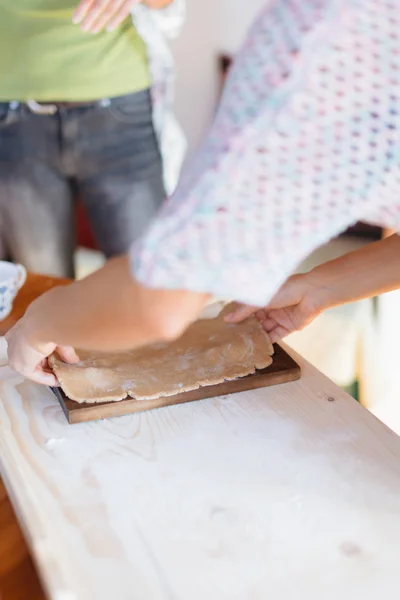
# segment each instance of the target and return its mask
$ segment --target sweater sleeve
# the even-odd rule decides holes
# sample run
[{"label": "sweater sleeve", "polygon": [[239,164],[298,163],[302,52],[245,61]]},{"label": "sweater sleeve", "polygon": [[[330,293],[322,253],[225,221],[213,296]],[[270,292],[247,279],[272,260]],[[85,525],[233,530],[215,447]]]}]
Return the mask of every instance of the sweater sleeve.
[{"label": "sweater sleeve", "polygon": [[268,302],[277,289],[311,251],[357,221],[378,222],[385,226],[400,229],[400,111],[400,15],[395,2],[371,0],[288,0],[264,9],[256,20],[235,62],[214,124],[202,148],[182,179],[174,195],[168,200],[148,231],[131,250],[133,272],[136,278],[148,287],[184,289],[211,293],[217,296],[261,306]]}]

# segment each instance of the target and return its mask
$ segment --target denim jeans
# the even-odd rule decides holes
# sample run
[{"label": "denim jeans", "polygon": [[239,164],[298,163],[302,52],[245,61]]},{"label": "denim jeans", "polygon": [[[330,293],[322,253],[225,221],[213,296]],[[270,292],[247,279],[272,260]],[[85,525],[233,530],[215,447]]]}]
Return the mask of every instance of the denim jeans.
[{"label": "denim jeans", "polygon": [[164,199],[161,156],[153,127],[150,93],[145,91],[79,107],[60,108],[54,115],[34,114],[27,105],[14,103],[0,103],[0,248],[13,259],[23,264],[28,270],[58,276],[72,276],[75,242],[74,205],[77,195],[81,199],[100,248],[108,258],[126,252],[130,245],[144,230]]}]

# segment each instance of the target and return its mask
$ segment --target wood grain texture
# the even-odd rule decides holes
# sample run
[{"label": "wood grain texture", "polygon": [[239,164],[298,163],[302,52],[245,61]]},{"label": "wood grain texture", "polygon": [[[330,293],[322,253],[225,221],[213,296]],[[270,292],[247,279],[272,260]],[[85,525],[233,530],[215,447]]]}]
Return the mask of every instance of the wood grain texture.
[{"label": "wood grain texture", "polygon": [[[16,567],[25,557],[27,553],[27,549],[16,522],[12,507],[5,490],[4,485],[0,478],[0,582],[5,575]],[[1,591],[1,582],[0,589]]]},{"label": "wood grain texture", "polygon": [[289,600],[391,599],[400,585],[398,558],[400,551],[400,438],[298,356],[303,378],[296,382],[107,420],[69,426],[53,393],[12,374],[5,366],[0,369],[0,456],[2,471],[52,600],[188,600],[263,600],[270,598]]},{"label": "wood grain texture", "polygon": [[[44,600],[45,596],[27,547],[3,483],[0,478],[0,600]],[[15,299],[11,315],[6,319],[0,322],[0,334],[4,334],[21,318],[32,301],[47,290],[56,285],[64,285],[69,281],[40,275],[28,274],[27,281]]]},{"label": "wood grain texture", "polygon": [[216,385],[208,386],[176,395],[149,400],[136,400],[131,398],[116,402],[107,402],[94,404],[86,403],[80,404],[69,399],[60,388],[53,390],[61,405],[69,423],[72,424],[125,415],[168,406],[231,394],[294,381],[300,378],[300,368],[297,364],[284,349],[276,345],[272,363],[268,368],[258,371],[254,374],[233,381],[229,381]]},{"label": "wood grain texture", "polygon": [[45,600],[45,596],[37,576],[25,542],[22,536],[10,502],[7,496],[5,486],[0,478],[0,596],[1,600]]}]

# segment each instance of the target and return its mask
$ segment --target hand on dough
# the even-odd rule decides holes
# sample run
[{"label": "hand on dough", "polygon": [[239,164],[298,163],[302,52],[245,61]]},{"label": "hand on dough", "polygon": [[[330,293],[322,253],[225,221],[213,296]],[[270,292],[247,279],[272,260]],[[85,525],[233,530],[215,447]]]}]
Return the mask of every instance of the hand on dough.
[{"label": "hand on dough", "polygon": [[266,307],[260,309],[253,306],[239,305],[237,309],[225,317],[228,322],[239,323],[254,313],[262,324],[264,329],[269,335],[271,342],[274,343],[294,331],[303,329],[307,325],[324,310],[324,304],[320,299],[322,299],[321,290],[311,282],[307,275],[297,275],[290,277]]},{"label": "hand on dough", "polygon": [[49,367],[47,359],[53,352],[57,352],[61,359],[68,363],[74,363],[79,362],[79,358],[73,348],[60,346],[50,343],[42,345],[35,341],[29,333],[29,322],[27,318],[22,318],[6,335],[8,358],[9,365],[14,369],[26,377],[38,383],[54,387],[58,386],[58,380]]}]

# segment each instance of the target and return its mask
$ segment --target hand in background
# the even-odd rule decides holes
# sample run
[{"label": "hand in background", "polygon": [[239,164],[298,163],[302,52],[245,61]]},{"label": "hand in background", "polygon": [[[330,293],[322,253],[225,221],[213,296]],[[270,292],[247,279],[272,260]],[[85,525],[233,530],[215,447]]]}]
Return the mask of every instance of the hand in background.
[{"label": "hand in background", "polygon": [[264,330],[268,333],[272,344],[294,331],[303,329],[308,324],[324,310],[323,290],[312,283],[308,275],[296,275],[289,278],[267,306],[261,309],[245,305],[241,305],[232,313],[226,316],[227,321],[233,323],[239,323],[253,314],[255,314],[262,324]]},{"label": "hand in background", "polygon": [[129,15],[134,6],[142,0],[81,0],[73,16],[73,22],[81,25],[82,30],[87,32],[96,33],[105,28],[109,31],[111,31],[120,25]]},{"label": "hand in background", "polygon": [[73,22],[81,25],[82,30],[93,33],[97,33],[104,29],[111,31],[117,28],[129,15],[135,5],[142,3],[153,9],[163,8],[171,3],[174,0],[81,0],[73,16]]}]

